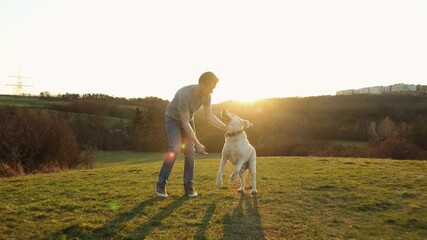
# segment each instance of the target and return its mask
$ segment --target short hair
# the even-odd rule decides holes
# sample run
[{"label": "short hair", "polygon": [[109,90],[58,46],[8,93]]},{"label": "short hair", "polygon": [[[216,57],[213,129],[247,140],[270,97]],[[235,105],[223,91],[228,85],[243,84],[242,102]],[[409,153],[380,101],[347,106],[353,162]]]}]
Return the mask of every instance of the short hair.
[{"label": "short hair", "polygon": [[199,84],[202,84],[207,85],[207,84],[212,82],[214,83],[218,83],[219,80],[218,79],[215,75],[214,73],[210,72],[206,72],[202,74],[199,78]]}]

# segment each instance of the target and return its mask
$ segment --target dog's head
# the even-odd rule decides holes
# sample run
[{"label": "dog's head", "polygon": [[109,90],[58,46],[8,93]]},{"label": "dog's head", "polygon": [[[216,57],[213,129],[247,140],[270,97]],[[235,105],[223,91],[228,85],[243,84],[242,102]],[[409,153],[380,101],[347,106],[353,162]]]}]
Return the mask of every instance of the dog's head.
[{"label": "dog's head", "polygon": [[241,130],[244,128],[248,128],[252,126],[253,124],[247,120],[243,119],[236,115],[228,112],[227,110],[223,110],[221,113],[221,121],[225,123],[227,127],[227,131],[230,132],[236,132]]}]

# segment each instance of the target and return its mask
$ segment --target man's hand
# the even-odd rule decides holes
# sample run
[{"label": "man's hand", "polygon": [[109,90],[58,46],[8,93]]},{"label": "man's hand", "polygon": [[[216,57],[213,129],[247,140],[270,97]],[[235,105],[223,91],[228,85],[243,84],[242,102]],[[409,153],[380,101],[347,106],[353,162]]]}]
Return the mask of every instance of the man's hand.
[{"label": "man's hand", "polygon": [[206,152],[205,146],[201,144],[196,144],[195,148],[197,152],[204,155],[208,154],[208,152]]}]

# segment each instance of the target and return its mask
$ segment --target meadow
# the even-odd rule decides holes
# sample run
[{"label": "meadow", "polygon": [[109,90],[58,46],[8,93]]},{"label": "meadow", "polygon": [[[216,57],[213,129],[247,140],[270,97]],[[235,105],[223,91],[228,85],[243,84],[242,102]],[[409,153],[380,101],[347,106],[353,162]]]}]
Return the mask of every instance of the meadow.
[{"label": "meadow", "polygon": [[215,183],[220,154],[198,156],[196,164],[195,187],[199,194],[197,198],[185,198],[182,183],[183,161],[180,157],[175,164],[167,189],[170,197],[166,198],[155,197],[154,188],[164,155],[158,153],[111,152],[97,152],[95,169],[69,171],[58,173],[41,174],[0,179],[0,239],[427,239],[427,162],[383,159],[303,157],[258,157],[257,162],[257,195],[250,195],[250,181],[244,194],[236,193],[239,183],[228,180],[233,168],[228,162],[224,175],[223,187],[217,190]]},{"label": "meadow", "polygon": [[54,101],[42,100],[37,97],[26,97],[18,96],[4,95],[0,95],[0,106],[5,106],[26,107],[34,107],[32,108],[39,107],[48,107],[54,104],[66,104],[65,102],[61,101]]}]

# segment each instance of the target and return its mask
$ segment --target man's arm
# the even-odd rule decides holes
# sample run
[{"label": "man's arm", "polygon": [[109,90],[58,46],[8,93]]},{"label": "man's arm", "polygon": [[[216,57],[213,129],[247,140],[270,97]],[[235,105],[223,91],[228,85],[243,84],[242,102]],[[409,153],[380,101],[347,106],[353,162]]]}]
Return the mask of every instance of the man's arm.
[{"label": "man's arm", "polygon": [[209,123],[210,123],[216,127],[225,131],[227,130],[226,125],[220,120],[212,113],[211,105],[205,105],[207,106],[203,106],[204,113],[205,117]]},{"label": "man's arm", "polygon": [[180,113],[182,125],[184,129],[187,134],[191,139],[194,142],[196,151],[202,154],[207,154],[206,149],[205,151],[205,146],[201,144],[199,140],[197,138],[195,133],[190,124],[190,116],[189,112],[182,112]]}]

